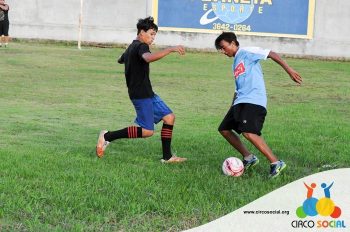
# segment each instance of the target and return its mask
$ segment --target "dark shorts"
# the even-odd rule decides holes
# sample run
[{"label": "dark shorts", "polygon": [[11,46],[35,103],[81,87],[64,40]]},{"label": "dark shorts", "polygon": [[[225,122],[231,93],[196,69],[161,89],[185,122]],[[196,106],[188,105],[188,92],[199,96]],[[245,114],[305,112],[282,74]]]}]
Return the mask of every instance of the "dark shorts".
[{"label": "dark shorts", "polygon": [[137,116],[135,120],[135,123],[139,125],[141,127],[150,130],[154,130],[154,124],[157,124],[165,116],[172,113],[171,109],[168,107],[158,95],[153,95],[155,96],[151,98],[141,99],[133,99],[131,100],[135,108],[135,109]]},{"label": "dark shorts", "polygon": [[220,125],[218,129],[219,131],[228,130],[234,130],[239,134],[243,132],[256,134],[260,136],[261,132],[267,112],[263,106],[252,104],[246,103],[243,103],[232,106],[224,118]]},{"label": "dark shorts", "polygon": [[0,36],[5,35],[3,36],[8,36],[9,34],[8,35],[9,29],[9,22],[5,20],[4,21],[0,21]]}]

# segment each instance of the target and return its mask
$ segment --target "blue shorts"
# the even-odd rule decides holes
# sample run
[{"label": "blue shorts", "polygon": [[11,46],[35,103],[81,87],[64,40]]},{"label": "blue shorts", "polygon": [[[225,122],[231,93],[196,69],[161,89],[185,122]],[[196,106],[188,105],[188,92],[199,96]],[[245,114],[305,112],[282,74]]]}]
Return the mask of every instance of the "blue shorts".
[{"label": "blue shorts", "polygon": [[131,99],[132,102],[134,106],[137,116],[135,120],[135,123],[139,125],[139,126],[148,130],[154,130],[154,124],[157,124],[165,116],[172,113],[171,109],[168,107],[158,95],[154,95],[152,98],[140,99]]}]

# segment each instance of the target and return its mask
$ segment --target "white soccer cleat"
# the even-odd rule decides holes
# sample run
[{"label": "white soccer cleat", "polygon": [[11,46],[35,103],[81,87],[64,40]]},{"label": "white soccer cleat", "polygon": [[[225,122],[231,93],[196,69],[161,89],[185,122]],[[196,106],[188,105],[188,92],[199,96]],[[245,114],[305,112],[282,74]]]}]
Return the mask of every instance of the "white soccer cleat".
[{"label": "white soccer cleat", "polygon": [[169,159],[168,160],[162,159],[161,158],[161,162],[164,163],[177,163],[184,162],[188,159],[186,158],[178,157],[174,155]]},{"label": "white soccer cleat", "polygon": [[106,130],[102,130],[100,133],[97,143],[96,148],[96,155],[100,158],[102,158],[104,154],[104,152],[107,146],[108,146],[110,142],[106,141],[104,137],[104,136],[108,131]]}]

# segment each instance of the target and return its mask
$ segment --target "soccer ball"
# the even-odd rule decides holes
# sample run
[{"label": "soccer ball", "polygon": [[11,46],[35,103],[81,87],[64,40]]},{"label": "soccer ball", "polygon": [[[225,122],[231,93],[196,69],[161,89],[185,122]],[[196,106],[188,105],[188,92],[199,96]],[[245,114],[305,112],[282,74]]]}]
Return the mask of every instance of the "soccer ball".
[{"label": "soccer ball", "polygon": [[222,169],[223,173],[228,176],[233,176],[237,177],[242,175],[244,171],[244,166],[241,160],[235,157],[229,157],[223,162]]}]

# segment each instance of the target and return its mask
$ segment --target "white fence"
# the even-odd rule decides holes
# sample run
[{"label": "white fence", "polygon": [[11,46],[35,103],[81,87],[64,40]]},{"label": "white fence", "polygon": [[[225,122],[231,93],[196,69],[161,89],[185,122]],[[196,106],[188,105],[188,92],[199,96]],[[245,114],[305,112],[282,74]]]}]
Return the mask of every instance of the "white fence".
[{"label": "white fence", "polygon": [[[331,1],[321,0],[316,0],[314,31],[314,39],[297,39],[255,36],[239,36],[240,43],[244,46],[259,46],[272,49],[280,53],[302,56],[316,56],[350,59],[350,16],[349,12],[350,6],[350,1],[344,0],[335,0]],[[10,36],[17,38],[29,38],[63,40],[78,40],[78,29],[81,0],[6,0],[10,7]],[[82,28],[82,40],[90,42],[113,43],[129,44],[136,35],[136,24],[138,19],[152,14],[152,0],[84,0]],[[214,41],[217,36],[216,34],[172,32],[159,31],[155,43],[162,46],[181,44],[187,47],[199,49],[214,49]]]}]

